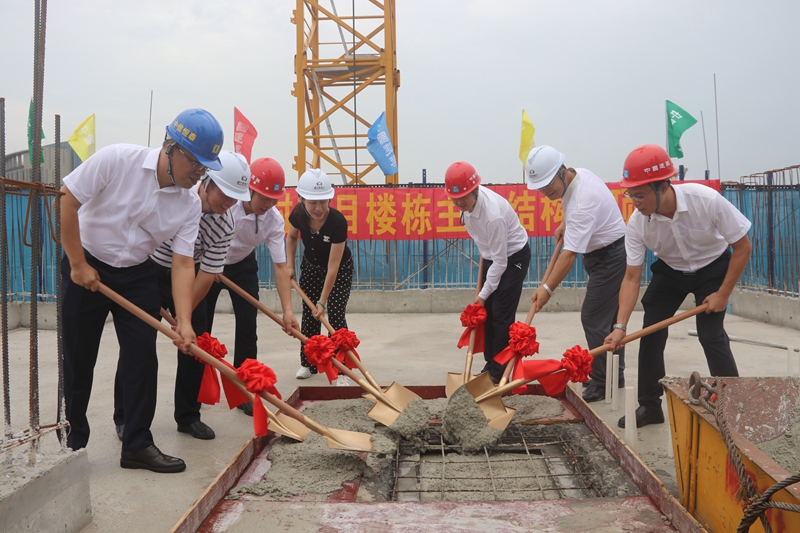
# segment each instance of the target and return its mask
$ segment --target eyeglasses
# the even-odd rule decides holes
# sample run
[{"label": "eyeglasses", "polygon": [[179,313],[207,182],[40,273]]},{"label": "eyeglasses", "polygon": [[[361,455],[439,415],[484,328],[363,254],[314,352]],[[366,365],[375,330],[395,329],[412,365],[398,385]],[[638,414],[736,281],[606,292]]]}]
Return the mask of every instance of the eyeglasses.
[{"label": "eyeglasses", "polygon": [[561,177],[563,178],[562,170],[560,168],[556,173],[551,181],[547,185],[540,187],[536,190],[541,191],[542,191],[546,189],[552,189],[556,180]]},{"label": "eyeglasses", "polygon": [[623,193],[623,196],[631,200],[632,202],[637,204],[640,203],[652,193],[655,191],[652,188],[650,191],[643,195],[633,195],[631,194],[627,191]]},{"label": "eyeglasses", "polygon": [[180,152],[192,165],[193,170],[203,172],[209,169],[207,166],[201,164],[200,162],[186,154],[181,148],[176,145],[176,150]]}]

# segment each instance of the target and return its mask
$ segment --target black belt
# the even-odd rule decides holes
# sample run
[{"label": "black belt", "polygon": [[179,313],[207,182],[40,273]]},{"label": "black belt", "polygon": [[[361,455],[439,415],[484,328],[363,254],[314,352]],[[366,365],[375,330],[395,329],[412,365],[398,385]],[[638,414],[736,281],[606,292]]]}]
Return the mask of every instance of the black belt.
[{"label": "black belt", "polygon": [[602,255],[608,252],[621,245],[624,245],[624,236],[618,239],[612,243],[604,247],[595,250],[591,252],[585,253],[582,255],[586,258],[591,258]]}]

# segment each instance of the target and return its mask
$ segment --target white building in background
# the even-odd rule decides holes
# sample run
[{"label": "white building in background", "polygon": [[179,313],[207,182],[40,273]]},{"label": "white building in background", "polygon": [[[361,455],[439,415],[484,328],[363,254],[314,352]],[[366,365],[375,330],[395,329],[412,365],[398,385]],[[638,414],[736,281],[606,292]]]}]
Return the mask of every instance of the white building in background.
[{"label": "white building in background", "polygon": [[[41,166],[41,181],[46,184],[55,184],[55,158],[57,153],[60,158],[60,173],[62,179],[81,163],[80,159],[71,147],[68,142],[64,141],[58,151],[55,144],[41,146],[44,157],[44,162]],[[24,150],[6,155],[5,160],[5,177],[14,180],[31,182],[31,163],[28,150]]]}]

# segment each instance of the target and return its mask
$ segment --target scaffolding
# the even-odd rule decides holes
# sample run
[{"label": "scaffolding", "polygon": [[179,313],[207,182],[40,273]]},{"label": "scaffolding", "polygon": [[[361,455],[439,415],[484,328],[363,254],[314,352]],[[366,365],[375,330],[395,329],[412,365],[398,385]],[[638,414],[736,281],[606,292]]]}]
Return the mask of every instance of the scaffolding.
[{"label": "scaffolding", "polygon": [[[292,91],[297,103],[298,137],[298,150],[293,166],[299,176],[309,168],[321,168],[332,175],[341,175],[343,185],[366,185],[365,177],[378,167],[367,151],[367,131],[384,110],[387,130],[397,158],[398,152],[397,116],[397,91],[400,84],[400,74],[397,68],[395,41],[395,13],[394,0],[353,0],[344,3],[351,12],[340,14],[335,1],[298,0],[291,20],[296,26],[297,46],[295,60],[296,81]],[[385,177],[385,184],[398,184],[398,173]],[[383,87],[382,95],[373,88]]]}]

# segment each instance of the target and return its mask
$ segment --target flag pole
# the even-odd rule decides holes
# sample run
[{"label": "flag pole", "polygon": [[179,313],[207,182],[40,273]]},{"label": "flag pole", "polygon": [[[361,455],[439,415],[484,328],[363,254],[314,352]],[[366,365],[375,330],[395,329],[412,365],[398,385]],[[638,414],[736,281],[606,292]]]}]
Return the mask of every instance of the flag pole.
[{"label": "flag pole", "polygon": [[702,110],[701,111],[701,124],[703,132],[704,148],[705,152],[706,166],[706,172],[710,171],[709,170],[707,147],[706,136],[704,122],[704,118]]},{"label": "flag pole", "polygon": [[150,101],[149,119],[148,128],[148,142],[147,146],[150,147],[151,136],[152,114],[153,94],[153,90],[151,90]]},{"label": "flag pole", "polygon": [[669,154],[669,146],[670,148],[669,139],[669,123],[670,119],[669,117],[668,100],[665,100],[665,138],[666,138],[665,142],[665,146]]},{"label": "flag pole", "polygon": [[721,180],[720,150],[719,143],[719,135],[718,118],[717,95],[716,74],[714,73],[714,88],[715,110],[716,132],[717,153],[718,161],[718,179]]}]

